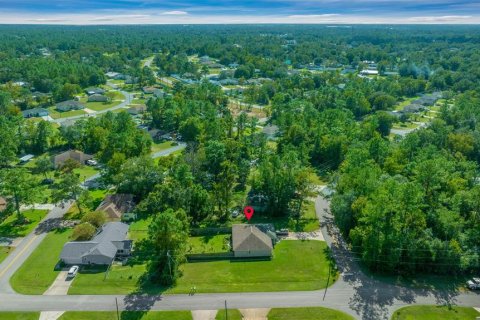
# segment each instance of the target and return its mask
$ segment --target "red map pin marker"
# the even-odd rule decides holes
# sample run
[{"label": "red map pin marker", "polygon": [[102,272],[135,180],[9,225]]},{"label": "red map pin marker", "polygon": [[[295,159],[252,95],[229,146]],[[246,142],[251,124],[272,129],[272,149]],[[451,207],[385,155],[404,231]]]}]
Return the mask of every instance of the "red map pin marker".
[{"label": "red map pin marker", "polygon": [[250,206],[248,206],[244,208],[244,214],[249,222],[252,217],[254,213],[254,209]]}]

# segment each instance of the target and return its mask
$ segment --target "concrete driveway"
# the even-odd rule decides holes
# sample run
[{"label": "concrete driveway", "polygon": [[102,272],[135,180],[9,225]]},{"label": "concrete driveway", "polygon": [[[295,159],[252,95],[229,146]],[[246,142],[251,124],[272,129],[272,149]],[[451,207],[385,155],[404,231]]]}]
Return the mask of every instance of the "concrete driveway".
[{"label": "concrete driveway", "polygon": [[59,273],[57,277],[52,284],[44,293],[44,295],[67,295],[69,287],[70,287],[73,281],[73,279],[67,279],[68,270],[64,270]]}]

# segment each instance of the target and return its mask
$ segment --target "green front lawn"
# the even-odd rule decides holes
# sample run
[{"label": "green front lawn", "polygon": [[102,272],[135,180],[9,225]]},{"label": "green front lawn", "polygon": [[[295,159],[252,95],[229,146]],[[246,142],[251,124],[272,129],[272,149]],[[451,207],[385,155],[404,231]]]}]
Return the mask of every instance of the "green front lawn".
[{"label": "green front lawn", "polygon": [[99,171],[98,168],[91,166],[84,165],[79,168],[74,169],[73,172],[79,175],[80,177],[80,181],[82,182],[96,174],[100,172]]},{"label": "green front lawn", "polygon": [[22,212],[28,222],[20,224],[17,223],[17,215],[18,214],[14,213],[4,220],[0,225],[0,236],[7,237],[23,237],[27,235],[32,232],[41,220],[45,217],[48,212],[47,210],[27,210]]},{"label": "green front lawn", "polygon": [[422,305],[420,306],[411,306],[402,308],[396,311],[392,316],[392,320],[462,320],[474,320],[480,316],[480,313],[475,310],[475,309],[467,307],[460,307],[454,306],[452,307],[444,306]]},{"label": "green front lawn", "polygon": [[146,219],[141,219],[134,222],[130,224],[129,233],[129,238],[135,241],[136,242],[143,239],[147,238],[148,234],[148,229],[150,224],[152,220],[151,216],[150,218]]},{"label": "green front lawn", "polygon": [[[228,320],[241,320],[244,318],[238,309],[228,309],[227,312]],[[225,310],[218,310],[215,320],[227,320],[227,318],[225,314]]]},{"label": "green front lawn", "polygon": [[343,312],[336,310],[327,308],[319,307],[312,307],[308,308],[277,308],[271,309],[268,315],[268,320],[332,320],[353,320],[353,317]]},{"label": "green front lawn", "polygon": [[5,246],[1,246],[3,247],[0,247],[0,263],[4,260],[13,249],[12,247]]},{"label": "green front lawn", "polygon": [[[138,311],[124,311],[120,313],[120,319],[123,320],[192,320],[191,311],[150,311],[146,312]],[[114,311],[86,312],[78,311],[80,312],[67,312],[62,315],[58,320],[93,320],[91,319],[100,320],[117,320],[117,313]]]},{"label": "green front lawn", "polygon": [[[277,245],[274,250],[274,259],[265,261],[241,261],[229,260],[191,263],[187,263],[182,266],[183,275],[178,281],[176,286],[168,289],[165,293],[188,293],[194,284],[199,292],[252,292],[275,291],[316,290],[326,287],[329,267],[329,262],[326,254],[328,249],[325,242],[317,241],[302,241],[284,240]],[[130,266],[112,266],[105,280],[105,267],[90,271],[82,270],[76,277],[68,293],[73,294],[128,294],[139,290],[139,281],[146,271],[146,266],[143,264]],[[143,286],[142,290],[149,293],[159,293],[165,289],[148,284]],[[336,273],[330,277],[330,285],[336,280]]]},{"label": "green front lawn", "polygon": [[190,237],[188,243],[187,247],[188,253],[194,254],[209,253],[230,252],[230,234],[221,234],[223,235],[208,236],[204,236]]},{"label": "green front lawn", "polygon": [[0,319],[5,320],[38,320],[40,316],[40,312],[0,312]]},{"label": "green front lawn", "polygon": [[172,141],[166,141],[168,142],[157,143],[153,143],[152,146],[152,153],[154,153],[168,149],[174,146]]},{"label": "green front lawn", "polygon": [[59,260],[60,254],[64,244],[68,241],[72,232],[71,228],[66,230],[59,230],[50,232],[23,264],[15,273],[10,280],[12,288],[19,293],[24,294],[35,294],[40,295],[44,293],[54,281],[57,276],[59,271],[55,271],[54,268]]},{"label": "green front lawn", "polygon": [[48,109],[49,113],[52,118],[55,119],[70,117],[75,116],[84,115],[88,114],[83,110],[75,110],[64,112],[60,112],[55,109],[55,107],[51,107],[49,108]]}]

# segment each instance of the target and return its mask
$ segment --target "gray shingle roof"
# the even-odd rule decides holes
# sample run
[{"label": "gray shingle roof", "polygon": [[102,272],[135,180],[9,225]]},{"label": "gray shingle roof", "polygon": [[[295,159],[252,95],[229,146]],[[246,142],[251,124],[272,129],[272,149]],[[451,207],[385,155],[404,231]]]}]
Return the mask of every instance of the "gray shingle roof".
[{"label": "gray shingle roof", "polygon": [[237,224],[232,226],[232,249],[235,251],[244,251],[267,250],[272,250],[273,246],[271,238],[254,225]]}]

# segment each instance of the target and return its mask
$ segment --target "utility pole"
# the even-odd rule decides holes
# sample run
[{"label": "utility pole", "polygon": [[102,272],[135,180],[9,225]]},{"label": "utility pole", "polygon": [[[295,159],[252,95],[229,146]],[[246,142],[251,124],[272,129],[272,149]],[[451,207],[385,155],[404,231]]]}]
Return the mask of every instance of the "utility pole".
[{"label": "utility pole", "polygon": [[227,302],[225,299],[225,319],[228,320],[228,313],[227,306]]},{"label": "utility pole", "polygon": [[168,249],[167,252],[167,256],[169,269],[171,280],[173,280],[171,265],[171,263],[170,258],[171,260],[170,254]]},{"label": "utility pole", "polygon": [[120,320],[119,312],[118,301],[117,296],[115,299],[116,305],[117,319],[118,320]]}]

